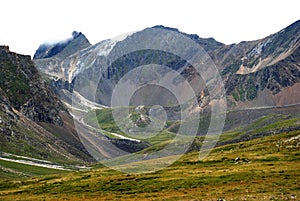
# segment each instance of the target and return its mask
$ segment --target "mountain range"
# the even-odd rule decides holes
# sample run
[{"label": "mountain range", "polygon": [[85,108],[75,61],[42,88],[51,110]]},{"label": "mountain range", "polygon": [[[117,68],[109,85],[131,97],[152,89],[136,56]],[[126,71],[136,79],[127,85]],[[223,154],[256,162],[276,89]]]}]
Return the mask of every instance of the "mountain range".
[{"label": "mountain range", "polygon": [[[228,111],[224,132],[233,130],[240,126],[246,126],[253,121],[265,116],[276,113],[285,115],[292,114],[290,118],[298,115],[300,99],[300,20],[276,33],[259,40],[251,41],[244,41],[237,44],[226,45],[211,38],[202,38],[194,34],[181,33],[178,29],[161,26],[157,26],[133,33],[121,39],[107,39],[92,46],[83,33],[74,31],[71,38],[54,44],[43,44],[37,49],[32,61],[30,56],[26,56],[11,52],[7,46],[0,46],[0,124],[1,152],[5,152],[65,163],[82,163],[95,161],[88,151],[84,146],[78,134],[73,121],[82,122],[90,110],[109,107],[113,90],[120,78],[138,66],[151,64],[164,65],[174,70],[183,69],[180,74],[193,85],[198,102],[205,111],[210,109],[211,104],[209,91],[194,83],[202,83],[201,76],[182,59],[175,55],[166,52],[154,50],[142,50],[129,53],[119,58],[107,68],[103,68],[103,63],[107,55],[112,54],[131,44],[133,40],[146,38],[152,29],[159,29],[181,34],[202,47],[216,65],[225,86]],[[150,88],[140,91],[132,101],[133,106],[137,106],[144,102],[147,107],[158,101],[168,108],[168,115],[176,121],[176,100],[171,96],[165,95],[164,89],[155,89],[150,100],[144,97],[154,88]],[[103,142],[108,141],[129,152],[136,152],[151,146],[150,142],[139,142],[126,137],[115,137],[111,129],[106,136],[100,132],[90,129],[91,135],[97,134],[103,137]],[[85,90],[92,85],[96,96],[92,96],[91,91]],[[179,125],[175,124],[166,129],[170,132]],[[103,147],[100,158],[108,154]],[[155,80],[159,74],[146,78]],[[104,121],[110,116],[106,114]],[[199,134],[203,133],[200,128]],[[81,125],[85,127],[91,125]]]},{"label": "mountain range", "polygon": [[[243,41],[238,44],[226,45],[211,38],[201,38],[194,34],[186,34],[181,32],[177,29],[161,26],[156,26],[152,28],[163,29],[179,33],[191,39],[201,46],[209,55],[217,67],[225,85],[228,107],[231,108],[241,108],[276,106],[282,106],[300,103],[299,84],[300,73],[299,69],[300,39],[300,21],[298,21],[276,33],[259,40],[251,41]],[[136,66],[149,64],[149,62],[169,66],[173,69],[177,69],[184,63],[179,58],[168,56],[164,59],[160,59],[155,56],[157,52],[152,52],[148,50],[146,59],[142,53],[134,52],[120,59],[116,62],[104,73],[101,68],[101,59],[108,54],[130,45],[130,41],[136,38],[147,38],[150,31],[148,28],[139,32],[134,33],[121,41],[110,39],[101,42],[94,45],[90,44],[82,33],[78,38],[74,37],[71,41],[58,43],[45,49],[45,45],[41,45],[34,56],[34,61],[38,69],[53,78],[58,82],[67,84],[68,86],[74,84],[75,80],[87,79],[96,81],[93,75],[102,74],[103,82],[97,88],[102,90],[98,90],[95,99],[98,104],[109,105],[112,89],[120,78]],[[182,74],[189,79],[190,84],[197,79],[195,71],[189,71],[185,70]],[[79,93],[88,99],[93,99],[83,91]],[[57,51],[55,55],[46,53]],[[198,95],[200,99],[201,93],[197,92]],[[73,47],[77,47],[76,51]]]}]

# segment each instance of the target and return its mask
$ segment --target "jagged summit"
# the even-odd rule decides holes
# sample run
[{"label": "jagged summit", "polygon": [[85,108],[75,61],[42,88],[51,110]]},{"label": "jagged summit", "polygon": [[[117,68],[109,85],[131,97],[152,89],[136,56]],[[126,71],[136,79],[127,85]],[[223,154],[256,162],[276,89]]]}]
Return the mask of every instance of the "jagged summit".
[{"label": "jagged summit", "polygon": [[77,31],[73,31],[72,34],[73,39],[75,39],[80,36],[83,35],[82,33]]},{"label": "jagged summit", "polygon": [[69,39],[65,40],[52,44],[44,44],[40,45],[35,54],[33,58],[34,59],[38,59],[49,58],[55,56],[61,53],[63,57],[70,55],[78,51],[88,47],[91,45],[85,35],[80,32],[76,31],[72,31],[72,37]]}]

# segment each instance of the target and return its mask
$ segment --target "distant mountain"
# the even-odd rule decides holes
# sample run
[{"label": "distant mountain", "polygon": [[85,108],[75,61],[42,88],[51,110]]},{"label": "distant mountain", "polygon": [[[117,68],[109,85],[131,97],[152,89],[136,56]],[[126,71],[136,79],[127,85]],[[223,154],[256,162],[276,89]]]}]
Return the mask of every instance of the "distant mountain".
[{"label": "distant mountain", "polygon": [[[180,32],[178,29],[166,27],[160,25],[154,27],[179,33],[190,38],[202,46],[210,56],[218,68],[226,88],[228,107],[234,109],[257,107],[264,107],[281,106],[300,103],[300,96],[299,92],[300,82],[300,60],[299,56],[300,36],[300,20],[284,29],[263,39],[248,42],[244,41],[238,44],[226,45],[211,38],[205,39],[193,34],[191,35]],[[109,105],[112,90],[120,78],[128,72],[138,66],[153,63],[167,66],[175,70],[177,70],[186,64],[182,59],[173,55],[151,50],[147,50],[147,52],[133,52],[119,59],[104,73],[102,67],[103,58],[109,54],[114,54],[130,45],[134,38],[146,38],[150,32],[149,28],[133,34],[121,41],[113,40],[106,40],[84,49],[76,48],[73,49],[74,54],[63,57],[55,55],[46,59],[36,59],[35,62],[41,71],[53,77],[61,83],[55,86],[64,86],[65,89],[73,85],[75,80],[82,84],[84,80],[95,81],[98,83],[99,75],[102,74],[102,80],[97,87],[96,101],[101,104]],[[191,83],[199,82],[199,77],[195,71],[188,68],[181,73]],[[90,92],[83,90],[78,92],[85,97],[91,100],[94,98],[89,96]],[[200,101],[203,88],[196,88],[196,92]],[[64,48],[71,48],[71,46],[67,46]],[[208,93],[203,94],[208,97]]]},{"label": "distant mountain", "polygon": [[[130,54],[113,64],[112,69],[108,69],[107,72],[102,72],[102,62],[105,62],[105,58],[109,53],[121,51],[124,47],[132,45],[130,40],[133,38],[143,38],[150,34],[151,29],[145,29],[145,30],[135,33],[122,40],[117,40],[109,39],[98,43],[85,49],[79,50],[72,55],[63,58],[57,55],[46,59],[35,59],[34,61],[39,69],[46,74],[54,78],[57,81],[53,85],[66,89],[70,89],[73,84],[75,79],[79,82],[84,82],[84,79],[90,80],[90,82],[97,81],[99,74],[103,74],[103,80],[102,85],[98,87],[96,102],[105,105],[110,105],[110,98],[113,87],[122,75],[139,65],[149,64],[154,61],[158,64],[165,65],[175,69],[180,67],[186,63],[186,62],[181,59],[177,56],[160,52],[148,50],[147,49],[146,58],[143,51]],[[211,38],[207,39],[203,39],[196,35],[190,35],[182,33],[204,47],[208,51],[213,51],[225,45]],[[84,90],[84,86],[82,86],[82,90],[77,91],[86,98],[91,100],[90,94],[90,90]],[[180,32],[176,29],[160,26],[156,26],[155,28],[170,30]],[[115,70],[123,68],[122,66],[126,66],[126,70]],[[159,58],[156,56],[160,54]]]},{"label": "distant mountain", "polygon": [[58,43],[50,44],[42,44],[37,50],[33,58],[36,59],[48,58],[51,57],[56,56],[61,53],[61,56],[68,56],[80,50],[90,46],[91,45],[86,37],[80,32],[74,31],[72,34],[72,38],[62,41]]},{"label": "distant mountain", "polygon": [[71,116],[65,108],[62,103],[51,91],[46,83],[39,74],[32,61],[30,56],[26,56],[10,52],[8,46],[0,46],[0,152],[7,152],[25,156],[28,156],[60,162],[67,163],[80,163],[93,160],[81,143],[73,125]]}]

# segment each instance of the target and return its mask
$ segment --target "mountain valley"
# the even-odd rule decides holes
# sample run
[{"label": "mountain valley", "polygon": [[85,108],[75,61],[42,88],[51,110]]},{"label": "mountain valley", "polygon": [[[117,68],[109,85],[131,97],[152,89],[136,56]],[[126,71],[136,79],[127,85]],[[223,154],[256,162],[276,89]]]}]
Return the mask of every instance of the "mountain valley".
[{"label": "mountain valley", "polygon": [[[202,38],[195,34],[186,34],[177,29],[159,25],[132,33],[122,38],[108,39],[92,45],[82,32],[73,31],[71,38],[52,44],[43,44],[39,46],[34,56],[21,55],[10,51],[8,46],[0,46],[0,200],[221,200],[299,200],[300,120],[300,20],[265,38],[253,41],[243,41],[237,44],[226,45],[211,38]],[[214,73],[204,68],[205,76],[201,75],[195,66],[187,59],[161,49],[142,48],[143,44],[156,43],[152,35],[160,32],[169,34],[170,41],[163,41],[161,46],[171,46],[173,42],[183,49],[181,53],[191,56],[194,50],[181,44],[182,37],[198,46],[205,62],[216,69],[223,83],[214,80]],[[121,96],[114,99],[115,91],[121,85]],[[220,135],[213,127],[223,124]],[[120,98],[126,100],[128,94],[132,95],[125,106]],[[177,91],[172,89],[170,83],[178,85]],[[209,150],[205,158],[200,158],[201,153],[205,153]],[[218,104],[223,104],[224,110],[217,108]],[[134,85],[125,85],[132,79]],[[159,85],[161,79],[167,85]],[[137,90],[131,94],[130,87]],[[210,140],[214,146],[209,148]],[[218,113],[213,117],[215,109]],[[114,101],[120,104],[114,106]]]}]

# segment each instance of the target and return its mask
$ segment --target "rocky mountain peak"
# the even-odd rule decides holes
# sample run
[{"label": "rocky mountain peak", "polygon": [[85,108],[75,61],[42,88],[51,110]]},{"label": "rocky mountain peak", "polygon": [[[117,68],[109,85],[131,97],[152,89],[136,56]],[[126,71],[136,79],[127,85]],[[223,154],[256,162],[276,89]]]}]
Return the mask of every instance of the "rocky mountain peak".
[{"label": "rocky mountain peak", "polygon": [[73,31],[72,34],[73,39],[75,39],[80,36],[83,35],[82,33],[77,31]]},{"label": "rocky mountain peak", "polygon": [[76,31],[72,31],[72,37],[66,40],[60,41],[56,43],[52,44],[47,44],[47,43],[40,45],[35,54],[33,58],[34,59],[36,59],[49,58],[60,54],[63,57],[68,56],[78,51],[88,47],[91,45],[85,35],[80,32]]}]

